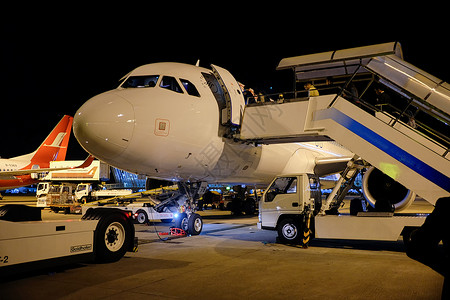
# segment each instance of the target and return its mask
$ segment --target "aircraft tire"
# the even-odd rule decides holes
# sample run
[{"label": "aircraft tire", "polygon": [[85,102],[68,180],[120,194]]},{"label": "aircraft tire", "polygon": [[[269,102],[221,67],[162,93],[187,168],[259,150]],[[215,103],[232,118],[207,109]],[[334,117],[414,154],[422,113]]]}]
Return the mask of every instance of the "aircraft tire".
[{"label": "aircraft tire", "polygon": [[203,225],[203,221],[200,215],[195,213],[192,213],[188,221],[188,233],[192,235],[198,235],[201,233]]},{"label": "aircraft tire", "polygon": [[179,228],[187,232],[188,232],[188,218],[186,213],[181,213],[177,218],[175,224],[175,228]]}]

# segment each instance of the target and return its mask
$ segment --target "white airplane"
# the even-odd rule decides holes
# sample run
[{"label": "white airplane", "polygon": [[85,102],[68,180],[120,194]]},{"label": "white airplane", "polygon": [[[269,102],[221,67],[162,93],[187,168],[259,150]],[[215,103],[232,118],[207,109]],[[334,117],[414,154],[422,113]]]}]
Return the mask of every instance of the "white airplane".
[{"label": "white airplane", "polygon": [[[50,162],[55,160],[60,161],[65,160],[66,153],[73,121],[73,117],[65,115],[60,121],[39,147],[34,152],[16,157],[5,159],[0,159],[0,190],[4,190],[19,187],[26,186],[37,183],[39,179],[38,173],[49,172],[49,171],[69,169],[70,168],[49,168]],[[94,158],[89,156],[87,160],[81,165],[75,168],[81,168],[89,166]]]},{"label": "white airplane", "polygon": [[245,101],[238,83],[227,70],[213,65],[211,70],[197,66],[178,63],[155,63],[138,67],[125,76],[117,88],[93,97],[78,110],[74,118],[74,134],[83,148],[95,157],[116,167],[133,173],[144,174],[150,178],[186,182],[235,183],[265,186],[277,175],[291,173],[315,173],[319,176],[335,173],[343,170],[354,154],[333,141],[260,145],[255,145],[233,140],[230,135],[240,124]]}]

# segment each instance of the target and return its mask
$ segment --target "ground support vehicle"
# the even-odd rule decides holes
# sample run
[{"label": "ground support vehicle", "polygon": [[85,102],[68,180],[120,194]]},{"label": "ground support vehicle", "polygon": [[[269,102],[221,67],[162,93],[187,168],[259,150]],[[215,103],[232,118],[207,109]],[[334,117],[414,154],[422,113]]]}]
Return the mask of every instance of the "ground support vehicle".
[{"label": "ground support vehicle", "polygon": [[[80,213],[81,209],[80,204],[76,201],[74,193],[77,185],[73,183],[61,183],[63,184],[53,185],[51,184],[49,187],[49,191],[45,197],[46,204],[52,211],[56,212],[63,211],[66,213]],[[40,200],[38,197],[38,203]]]},{"label": "ground support vehicle", "polygon": [[188,196],[180,192],[174,187],[169,187],[140,192],[128,195],[115,197],[93,202],[82,206],[82,211],[83,215],[89,208],[96,208],[101,207],[107,209],[111,208],[118,209],[131,213],[136,223],[143,224],[148,224],[149,221],[160,220],[167,223],[175,221],[175,227],[182,229],[191,235],[196,235],[200,234],[203,226],[203,222],[201,216],[195,213]]},{"label": "ground support vehicle", "polygon": [[107,209],[111,208],[118,209],[128,212],[130,212],[134,221],[139,224],[148,224],[149,221],[161,220],[163,222],[168,223],[172,222],[174,218],[178,216],[177,210],[173,211],[160,212],[156,211],[154,205],[148,202],[138,202],[124,205],[114,206],[107,206],[109,205],[101,206],[83,206],[83,210],[85,211],[90,208],[103,208]]},{"label": "ground support vehicle", "polygon": [[5,205],[0,208],[0,277],[6,277],[13,273],[48,267],[54,265],[93,260],[97,262],[111,262],[119,260],[128,251],[135,251],[137,247],[137,239],[135,235],[134,226],[130,215],[120,210],[114,209],[104,209],[100,208],[88,210],[81,220],[47,221],[41,221],[41,209],[22,205]]},{"label": "ground support vehicle", "polygon": [[[302,244],[306,247],[311,238],[367,240],[397,241],[401,234],[405,238],[415,229],[420,227],[425,222],[426,214],[412,215],[404,215],[385,212],[365,212],[360,209],[351,209],[352,214],[345,215],[341,214],[326,215],[325,211],[335,204],[329,199],[323,205],[320,193],[320,186],[318,177],[312,174],[293,174],[280,176],[274,179],[264,194],[260,202],[258,229],[278,230],[278,240],[283,243]],[[361,200],[355,198],[350,205],[354,208],[360,204]]]},{"label": "ground support vehicle", "polygon": [[56,212],[62,210],[68,213],[81,213],[81,209],[80,204],[101,199],[122,195],[131,194],[132,190],[122,189],[107,189],[108,185],[103,183],[109,180],[110,167],[106,164],[97,160],[86,168],[72,168],[79,165],[81,161],[57,161],[51,162],[51,167],[56,168],[71,168],[66,170],[57,170],[49,172],[38,185],[36,194],[37,200],[36,206],[41,207],[49,207]]},{"label": "ground support vehicle", "polygon": [[68,214],[70,213],[81,214],[81,205],[91,201],[125,195],[129,195],[133,191],[126,189],[103,189],[97,190],[93,189],[93,185],[90,183],[82,183],[78,184],[69,182],[56,183],[50,182],[42,182],[38,184],[37,201],[37,207],[48,207],[55,212],[63,211]]},{"label": "ground support vehicle", "polygon": [[85,203],[118,196],[123,196],[132,194],[132,191],[129,189],[97,189],[97,190],[93,188],[92,184],[88,183],[80,183],[77,187],[75,194],[75,198],[77,202],[81,203]]}]

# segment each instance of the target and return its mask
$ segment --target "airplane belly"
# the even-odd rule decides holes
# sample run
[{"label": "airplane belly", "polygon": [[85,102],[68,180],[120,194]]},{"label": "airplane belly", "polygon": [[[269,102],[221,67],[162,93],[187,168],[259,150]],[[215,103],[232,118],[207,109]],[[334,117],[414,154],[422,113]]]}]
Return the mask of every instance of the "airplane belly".
[{"label": "airplane belly", "polygon": [[215,182],[224,183],[260,184],[267,185],[277,175],[281,174],[287,163],[298,147],[292,144],[278,145],[264,145],[256,147],[252,145],[226,143],[222,154],[216,166],[212,169],[208,171],[208,180]]},{"label": "airplane belly", "polygon": [[315,151],[316,145],[304,144],[290,143],[288,144],[282,144],[264,145],[256,147],[251,145],[237,144],[225,144],[224,150],[215,168],[209,171],[209,178],[216,182],[226,183],[269,184],[274,177],[281,174],[313,172],[315,164],[315,157],[325,155],[322,153]]},{"label": "airplane belly", "polygon": [[[210,168],[205,168],[205,179],[214,182],[240,182],[245,179],[244,182],[250,179],[255,171],[255,169],[258,165],[261,156],[262,148],[244,144],[225,143],[221,154],[215,166]],[[257,178],[253,178],[254,181]]]}]

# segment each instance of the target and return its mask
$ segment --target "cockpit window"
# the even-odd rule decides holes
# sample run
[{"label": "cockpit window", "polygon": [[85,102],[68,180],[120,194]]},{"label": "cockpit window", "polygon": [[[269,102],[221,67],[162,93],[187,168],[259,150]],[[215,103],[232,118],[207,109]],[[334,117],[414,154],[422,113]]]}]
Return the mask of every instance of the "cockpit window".
[{"label": "cockpit window", "polygon": [[188,94],[193,96],[200,97],[200,95],[194,84],[193,84],[189,81],[185,79],[181,79],[180,77],[180,81],[186,90]]},{"label": "cockpit window", "polygon": [[168,76],[164,76],[161,81],[160,86],[160,87],[174,91],[178,93],[183,93],[183,92],[180,86],[174,77]]},{"label": "cockpit window", "polygon": [[124,88],[138,88],[155,87],[159,77],[159,75],[144,75],[142,76],[131,76],[125,80],[121,87]]}]

